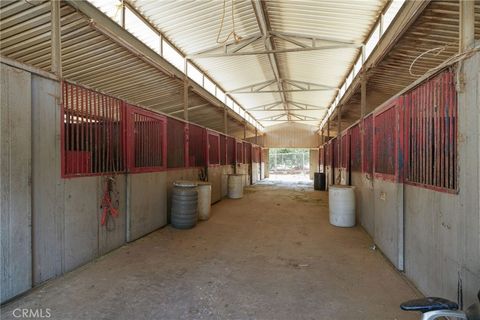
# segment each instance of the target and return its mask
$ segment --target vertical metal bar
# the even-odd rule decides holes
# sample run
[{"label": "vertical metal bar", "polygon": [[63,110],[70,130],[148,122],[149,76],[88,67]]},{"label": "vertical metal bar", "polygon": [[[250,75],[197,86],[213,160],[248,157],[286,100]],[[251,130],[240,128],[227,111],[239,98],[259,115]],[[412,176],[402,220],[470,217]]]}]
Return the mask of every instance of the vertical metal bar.
[{"label": "vertical metal bar", "polygon": [[453,146],[452,159],[452,188],[457,188],[457,150],[458,144],[457,146],[458,128],[458,101],[455,89],[454,88],[454,81],[453,74],[451,74],[451,78],[449,88],[450,86],[450,104],[452,107],[452,125],[451,142]]},{"label": "vertical metal bar", "polygon": [[453,74],[449,71],[447,81],[447,88],[446,92],[447,94],[446,98],[448,102],[449,108],[448,112],[449,118],[450,129],[448,142],[449,160],[450,158],[449,167],[449,180],[448,187],[451,189],[455,188],[454,184],[455,182],[455,169],[454,158],[456,154],[454,148],[455,130],[454,125],[455,127],[454,111],[457,107],[457,105],[452,103],[452,97],[455,91],[453,89]]},{"label": "vertical metal bar", "polygon": [[437,85],[437,79],[431,81],[435,87],[435,92],[439,113],[438,111],[439,125],[439,137],[438,142],[439,142],[437,146],[439,154],[439,187],[444,187],[444,177],[443,173],[444,165],[444,153],[443,155],[444,147],[443,141],[444,135],[444,126],[443,122],[444,114],[444,108],[442,96],[442,91],[443,93],[442,87]]},{"label": "vertical metal bar", "polygon": [[[437,91],[438,90],[434,89],[434,94],[431,102],[435,105],[435,119],[434,124],[435,128],[434,133],[434,146],[433,144],[434,152],[434,160],[433,164],[434,170],[434,181],[433,186],[441,186],[440,173],[440,133],[441,135],[440,126],[440,119],[441,111],[438,99]],[[431,83],[427,83],[428,86]]]},{"label": "vertical metal bar", "polygon": [[94,94],[95,98],[95,112],[97,121],[95,125],[95,163],[96,161],[95,168],[96,168],[95,172],[97,173],[101,171],[101,149],[100,145],[101,141],[100,132],[101,128],[100,128],[102,120],[101,121],[100,107],[101,109],[100,95],[97,93]]},{"label": "vertical metal bar", "polygon": [[71,174],[71,163],[67,162],[68,158],[66,158],[66,153],[70,152],[71,146],[71,106],[72,102],[71,97],[71,86],[68,82],[64,82],[65,89],[65,95],[63,101],[63,109],[66,116],[66,124],[62,123],[65,127],[66,135],[65,134],[66,144],[61,147],[66,149],[63,155],[64,159],[62,160],[65,161],[67,165],[65,165],[65,173]]},{"label": "vertical metal bar", "polygon": [[[75,85],[75,109],[74,116],[75,122],[74,120],[75,126],[75,148],[76,154],[78,153],[79,149],[79,133],[80,135],[78,124],[79,102],[78,85]],[[78,157],[74,155],[75,167],[75,173],[79,173],[79,164]]]}]

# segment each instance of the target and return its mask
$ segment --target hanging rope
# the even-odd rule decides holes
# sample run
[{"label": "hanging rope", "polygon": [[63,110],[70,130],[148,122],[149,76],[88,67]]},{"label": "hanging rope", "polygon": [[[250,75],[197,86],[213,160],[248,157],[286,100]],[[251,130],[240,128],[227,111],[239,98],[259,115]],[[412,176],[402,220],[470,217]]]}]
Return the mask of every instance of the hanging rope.
[{"label": "hanging rope", "polygon": [[232,35],[233,39],[238,42],[242,38],[236,33],[235,28],[234,7],[234,0],[230,0],[232,1],[231,8],[231,15],[232,23],[233,27],[231,32],[227,35],[225,39],[221,41],[219,40],[223,29],[226,12],[226,0],[224,0],[223,5],[223,12],[219,31],[217,35],[216,42],[219,44],[224,44],[229,40]]},{"label": "hanging rope", "polygon": [[[116,207],[112,202],[112,192],[114,192],[114,187],[116,183],[115,177],[114,176],[110,177],[105,177],[103,184],[103,195],[101,207],[102,210],[101,225],[106,227],[109,232],[115,229],[115,220],[110,218],[119,217],[118,206],[118,200],[116,201]],[[110,220],[113,225],[108,224]],[[116,198],[118,199],[118,196]]]}]

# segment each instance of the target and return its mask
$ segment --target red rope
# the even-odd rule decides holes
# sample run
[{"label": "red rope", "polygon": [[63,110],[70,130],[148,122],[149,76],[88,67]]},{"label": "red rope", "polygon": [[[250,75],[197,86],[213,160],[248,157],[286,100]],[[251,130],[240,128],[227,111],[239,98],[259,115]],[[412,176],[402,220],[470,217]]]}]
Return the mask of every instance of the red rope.
[{"label": "red rope", "polygon": [[117,209],[113,206],[111,196],[111,178],[106,178],[106,180],[104,184],[104,192],[101,207],[103,211],[101,219],[101,226],[106,225],[109,215],[113,217],[118,217],[119,213]]}]

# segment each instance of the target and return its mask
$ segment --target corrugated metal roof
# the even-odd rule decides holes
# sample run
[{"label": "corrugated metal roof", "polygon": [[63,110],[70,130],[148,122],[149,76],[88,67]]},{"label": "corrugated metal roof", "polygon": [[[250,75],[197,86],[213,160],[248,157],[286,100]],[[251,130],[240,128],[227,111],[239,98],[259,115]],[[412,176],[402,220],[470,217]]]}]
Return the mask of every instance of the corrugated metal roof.
[{"label": "corrugated metal roof", "polygon": [[[183,109],[183,82],[170,76],[146,62],[96,29],[89,19],[69,5],[62,2],[61,12],[62,69],[64,78],[96,89],[151,109],[176,116],[182,116],[176,112]],[[50,3],[46,1],[1,1],[0,25],[1,55],[49,71],[51,62],[50,31]],[[189,107],[204,106],[192,109],[190,121],[223,132],[223,110],[202,99],[196,93],[190,93]],[[235,121],[230,121],[229,126],[238,131],[240,124]]]},{"label": "corrugated metal roof", "polygon": [[[317,37],[352,42],[363,42],[388,0],[376,0],[354,1],[349,0],[333,1],[296,1],[286,0],[274,1],[268,0],[264,2],[272,31],[311,35]],[[223,40],[233,27],[231,13],[232,1],[173,1],[127,0],[131,5],[185,54],[190,55],[216,46],[221,23],[224,15],[223,30],[218,37]],[[352,48],[276,54],[282,78],[305,81],[338,87],[346,75],[358,53],[358,49]],[[265,81],[275,79],[274,74],[267,55],[206,58],[194,58],[193,61],[227,91]],[[243,39],[259,34],[260,30],[252,1],[242,0],[233,0],[234,10],[235,30]],[[324,91],[285,93],[287,99],[314,105],[327,106],[334,96],[335,91]],[[233,97],[247,109],[281,100],[280,93],[258,93],[254,94],[233,94]],[[263,51],[265,47],[261,39],[241,51]],[[305,113],[320,120],[309,124],[318,124],[325,111],[310,111]],[[292,45],[281,40],[274,40],[278,49],[292,48]],[[258,119],[264,118],[265,112],[249,111]],[[275,124],[279,122],[268,123],[263,120],[262,125]],[[277,91],[277,84],[268,88]]]},{"label": "corrugated metal roof", "polygon": [[[453,0],[438,0],[430,2],[417,19],[406,31],[401,38],[390,51],[387,56],[368,72],[368,89],[370,93],[368,99],[367,112],[372,110],[417,80],[429,70],[434,68],[451,57],[458,53],[459,27],[459,1]],[[360,117],[359,109],[360,99],[360,89],[357,82],[354,92],[342,108],[342,128],[346,128]],[[475,0],[475,38],[480,40],[480,0]],[[332,121],[331,125],[336,126],[336,121]]]}]

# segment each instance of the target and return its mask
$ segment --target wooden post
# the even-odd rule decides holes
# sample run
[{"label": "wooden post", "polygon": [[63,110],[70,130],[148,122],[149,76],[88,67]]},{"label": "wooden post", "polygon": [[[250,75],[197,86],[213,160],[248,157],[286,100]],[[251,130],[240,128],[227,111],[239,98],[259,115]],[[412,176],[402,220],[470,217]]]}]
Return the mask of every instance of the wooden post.
[{"label": "wooden post", "polygon": [[330,118],[328,118],[327,121],[327,141],[331,140],[330,139]]},{"label": "wooden post", "polygon": [[62,70],[61,47],[61,29],[60,20],[61,16],[60,9],[60,0],[52,0],[51,3],[51,72],[58,76],[60,78],[62,78]]},{"label": "wooden post", "polygon": [[363,119],[366,113],[367,101],[367,76],[365,71],[363,71],[361,75],[361,117],[359,118]]},{"label": "wooden post", "polygon": [[188,81],[185,81],[184,84],[184,98],[183,96],[184,104],[184,120],[188,121],[189,120],[188,115],[189,95],[189,88]]},{"label": "wooden post", "polygon": [[226,106],[224,108],[224,132],[227,136],[228,134],[228,110]]},{"label": "wooden post", "polygon": [[459,52],[464,52],[469,49],[474,47],[475,41],[475,1],[471,0],[459,0],[460,12],[460,24],[459,28],[460,32],[459,37]]},{"label": "wooden post", "polygon": [[337,141],[338,159],[339,167],[341,166],[342,152],[341,130],[341,114],[342,106],[338,106],[337,111],[337,119],[338,123],[337,128],[338,132],[337,133]]}]

